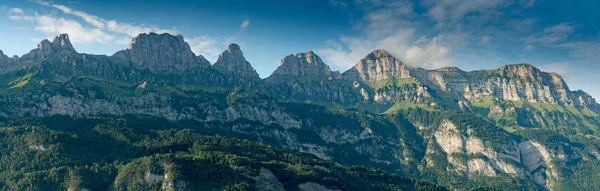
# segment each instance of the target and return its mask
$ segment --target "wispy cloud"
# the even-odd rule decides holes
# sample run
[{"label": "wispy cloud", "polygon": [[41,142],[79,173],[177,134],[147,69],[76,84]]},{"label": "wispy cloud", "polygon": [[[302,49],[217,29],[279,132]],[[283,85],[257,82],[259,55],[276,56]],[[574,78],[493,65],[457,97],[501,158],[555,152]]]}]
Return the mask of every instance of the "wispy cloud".
[{"label": "wispy cloud", "polygon": [[241,31],[242,30],[246,30],[249,26],[250,24],[250,20],[247,16],[240,26]]},{"label": "wispy cloud", "polygon": [[528,50],[527,47],[533,47],[533,45],[537,45],[542,46],[553,48],[566,49],[571,57],[579,58],[583,58],[587,60],[600,60],[600,43],[593,41],[585,41],[571,40],[575,34],[576,27],[572,24],[563,22],[555,25],[544,28],[541,32],[529,36],[521,39],[526,45],[526,50]]},{"label": "wispy cloud", "polygon": [[[55,13],[47,14],[41,14],[32,11],[28,13],[22,9],[18,8],[13,8],[8,11],[10,20],[24,21],[36,23],[34,30],[39,31],[51,36],[61,33],[68,33],[73,43],[104,43],[129,44],[132,38],[142,33],[147,33],[151,32],[177,34],[177,29],[168,29],[162,28],[152,25],[139,25],[101,18],[101,17],[83,12],[64,5],[56,4],[44,1],[33,1],[39,5],[52,8],[64,13],[65,16],[59,16]],[[219,48],[224,47],[223,42],[228,41],[225,39],[219,39],[205,36],[187,38],[186,40],[194,52],[199,55],[203,55],[210,60],[215,60],[219,53]],[[250,20],[247,16],[240,26],[240,32],[248,28],[250,24]]]},{"label": "wispy cloud", "polygon": [[159,33],[166,33],[177,34],[177,30],[173,29],[165,29],[150,25],[149,26],[129,24],[130,23],[124,23],[113,20],[107,20],[94,15],[91,15],[81,11],[75,10],[69,7],[63,5],[53,4],[48,2],[42,1],[36,1],[41,5],[52,7],[57,9],[61,11],[66,14],[73,15],[82,19],[87,23],[93,26],[98,29],[116,33],[121,34],[127,35],[131,37],[134,37],[142,33],[154,32]]},{"label": "wispy cloud", "polygon": [[567,40],[570,35],[574,32],[574,28],[571,24],[567,23],[561,23],[559,24],[544,28],[542,32],[535,34],[522,38],[523,41],[528,44],[533,44],[537,43],[547,45]]},{"label": "wispy cloud", "polygon": [[35,30],[45,33],[49,35],[55,35],[61,33],[66,33],[70,34],[70,38],[72,42],[77,43],[88,43],[95,42],[106,43],[114,39],[114,36],[107,33],[97,28],[83,26],[82,24],[74,20],[70,19],[62,18],[49,15],[40,15],[36,13],[32,15],[28,15],[23,12],[14,12],[8,17],[12,20],[32,22],[36,23]]},{"label": "wispy cloud", "polygon": [[437,27],[452,26],[459,23],[464,20],[465,16],[470,14],[470,17],[477,17],[480,19],[487,19],[489,14],[495,14],[497,11],[497,9],[510,5],[511,1],[507,0],[484,0],[486,1],[478,0],[446,1],[442,1],[426,0],[421,3],[426,7],[428,7],[427,14],[431,19],[437,22]]},{"label": "wispy cloud", "polygon": [[190,38],[192,39],[187,39],[185,40],[189,43],[192,50],[194,52],[197,54],[202,55],[209,61],[214,63],[217,59],[221,51],[220,47],[224,47],[224,45],[218,39],[206,36],[199,36],[201,37]]},{"label": "wispy cloud", "polygon": [[572,64],[570,62],[566,61],[561,61],[563,62],[557,62],[549,64],[541,65],[539,67],[542,71],[549,72],[553,72],[558,74],[562,76],[565,81],[570,82],[574,82],[578,81],[577,74],[577,73],[573,68]]},{"label": "wispy cloud", "polygon": [[366,0],[364,1],[354,1],[360,7],[365,7],[365,15],[363,19],[364,23],[359,24],[361,30],[364,35],[358,36],[343,36],[338,39],[328,41],[329,48],[315,50],[318,54],[322,55],[327,62],[338,67],[343,70],[350,68],[366,55],[376,49],[384,49],[394,56],[411,66],[427,68],[435,68],[448,66],[451,62],[449,56],[451,49],[446,42],[444,35],[437,35],[433,37],[424,36],[417,34],[417,29],[415,21],[419,20],[418,15],[414,10],[414,4],[410,1],[406,1]]},{"label": "wispy cloud", "polygon": [[24,14],[24,11],[22,9],[18,8],[11,8],[9,11],[10,14],[20,15]]},{"label": "wispy cloud", "polygon": [[345,8],[347,7],[347,3],[342,0],[329,0],[329,2],[332,6],[337,7]]}]

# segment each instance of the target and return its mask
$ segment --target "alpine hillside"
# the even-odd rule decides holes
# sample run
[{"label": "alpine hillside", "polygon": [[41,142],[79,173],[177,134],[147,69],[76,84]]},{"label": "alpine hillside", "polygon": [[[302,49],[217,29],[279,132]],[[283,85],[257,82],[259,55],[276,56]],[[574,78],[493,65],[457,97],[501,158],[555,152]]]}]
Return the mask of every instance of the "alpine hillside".
[{"label": "alpine hillside", "polygon": [[261,79],[237,44],[230,44],[213,65],[201,55],[195,55],[182,35],[148,33],[136,36],[127,49],[119,51],[111,56],[78,53],[66,33],[40,43],[26,55],[9,57],[0,52],[0,190],[446,190],[600,190],[600,106],[591,96],[580,90],[572,91],[559,74],[545,72],[529,64],[512,64],[489,70],[467,71],[451,67],[432,70],[410,67],[383,49],[374,50],[345,72],[334,71],[313,51],[283,55],[278,67],[269,77]]}]

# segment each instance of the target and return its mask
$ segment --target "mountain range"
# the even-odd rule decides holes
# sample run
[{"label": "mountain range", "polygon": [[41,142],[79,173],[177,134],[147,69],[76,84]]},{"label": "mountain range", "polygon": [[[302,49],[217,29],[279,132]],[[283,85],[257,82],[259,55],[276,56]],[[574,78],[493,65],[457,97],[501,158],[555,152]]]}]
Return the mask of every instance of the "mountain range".
[{"label": "mountain range", "polygon": [[[66,169],[78,181],[62,180],[31,181],[30,187],[82,190],[96,188],[122,190],[142,188],[152,190],[150,179],[160,182],[159,189],[199,189],[188,169],[195,167],[188,155],[207,152],[208,146],[198,146],[195,141],[173,140],[163,137],[148,139],[153,132],[170,133],[147,121],[179,129],[191,129],[205,135],[216,135],[255,142],[296,154],[303,153],[317,161],[334,162],[338,165],[360,165],[411,180],[409,189],[417,189],[418,185],[438,185],[434,189],[562,190],[567,189],[593,190],[600,188],[596,176],[600,160],[600,106],[587,92],[571,90],[559,74],[542,71],[530,64],[512,64],[489,70],[467,71],[452,67],[432,70],[410,67],[384,50],[374,50],[346,72],[333,71],[314,51],[283,56],[276,71],[263,80],[245,58],[240,45],[230,44],[213,65],[201,55],[195,55],[181,35],[147,33],[135,37],[128,48],[109,56],[78,53],[71,44],[68,35],[62,34],[50,41],[45,39],[32,51],[20,57],[9,57],[0,52],[0,116],[3,124],[0,130],[1,146],[2,162],[0,170],[6,173],[0,183],[7,190],[24,188],[32,173],[51,173]],[[269,189],[257,178],[251,178],[250,185],[258,190],[313,190],[360,189],[355,187],[344,187],[335,181],[304,178],[285,179],[281,173],[273,172],[276,165],[263,161],[256,164],[241,177],[251,177],[252,172],[275,178]],[[96,157],[93,152],[82,155],[65,151],[78,141],[44,138],[45,133],[58,134],[78,140],[92,131],[105,139],[90,144],[109,144],[106,153],[113,158],[86,160]],[[147,148],[142,152],[128,155],[118,152],[121,148]],[[184,141],[166,146],[141,146],[152,143],[156,141]],[[91,177],[103,177],[104,187],[94,187]],[[151,127],[130,127],[132,122],[120,123],[116,120],[137,121]],[[94,173],[73,170],[100,164]],[[119,128],[102,135],[103,126]],[[58,127],[65,121],[76,121],[65,127]],[[157,172],[165,173],[164,178],[151,176]],[[334,164],[327,163],[326,171],[332,171]],[[95,148],[82,145],[84,153]],[[229,164],[236,171],[242,163]],[[19,160],[33,161],[29,164],[14,163]],[[136,173],[146,178],[134,179]],[[235,153],[246,158],[257,157]],[[305,187],[304,179],[313,187]],[[296,171],[295,176],[301,177],[302,172]],[[49,163],[40,159],[57,160]],[[95,124],[86,129],[84,124]],[[159,154],[177,153],[165,156]]]}]

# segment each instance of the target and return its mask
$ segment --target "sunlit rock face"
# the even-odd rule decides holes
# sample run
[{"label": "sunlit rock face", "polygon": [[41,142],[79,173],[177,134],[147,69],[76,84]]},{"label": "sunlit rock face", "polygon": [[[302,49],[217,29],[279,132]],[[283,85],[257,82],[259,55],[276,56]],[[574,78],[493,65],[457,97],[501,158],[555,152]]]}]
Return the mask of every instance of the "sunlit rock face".
[{"label": "sunlit rock face", "polygon": [[406,78],[411,77],[410,71],[407,66],[389,54],[387,51],[381,49],[379,50],[375,50],[360,61],[354,67],[343,73],[344,78],[350,80],[357,80],[369,82],[374,82],[383,80],[391,78]]},{"label": "sunlit rock face", "polygon": [[272,75],[294,76],[296,77],[305,76],[324,77],[326,78],[331,77],[337,79],[341,77],[340,73],[336,71],[331,71],[330,67],[321,60],[321,58],[312,51],[304,53],[298,53],[294,55],[289,55],[282,59],[278,68],[274,71]]}]

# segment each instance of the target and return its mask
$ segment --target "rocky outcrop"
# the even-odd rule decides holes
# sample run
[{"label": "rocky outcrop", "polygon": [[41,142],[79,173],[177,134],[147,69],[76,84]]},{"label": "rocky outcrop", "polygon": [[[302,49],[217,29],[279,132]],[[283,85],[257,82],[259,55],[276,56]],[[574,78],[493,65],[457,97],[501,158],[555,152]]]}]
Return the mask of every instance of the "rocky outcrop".
[{"label": "rocky outcrop", "polygon": [[250,79],[259,79],[259,76],[257,72],[245,58],[238,44],[230,44],[224,52],[220,54],[218,59],[213,66],[220,71],[225,73],[234,75],[238,77]]},{"label": "rocky outcrop", "polygon": [[11,69],[15,67],[19,58],[15,56],[13,57],[12,58],[5,55],[1,49],[0,52],[0,72],[6,71]]},{"label": "rocky outcrop", "polygon": [[337,79],[341,78],[341,74],[336,71],[331,71],[330,67],[321,60],[321,58],[312,51],[304,53],[298,53],[294,55],[289,55],[280,61],[279,67],[273,72],[272,76],[276,75],[285,76],[303,77],[304,76],[332,78]]},{"label": "rocky outcrop", "polygon": [[143,33],[134,38],[128,48],[128,49],[117,52],[111,57],[119,58],[123,62],[131,64],[136,68],[147,69],[153,72],[165,72],[163,71],[178,72],[197,67],[208,67],[205,61],[197,59],[196,55],[191,51],[189,44],[185,42],[183,36],[181,35],[174,36],[169,34]]},{"label": "rocky outcrop", "polygon": [[284,186],[279,182],[277,178],[269,169],[262,167],[261,166],[258,176],[250,177],[252,179],[256,181],[256,185],[255,186],[256,190],[273,191],[285,191]]},{"label": "rocky outcrop", "polygon": [[299,190],[304,191],[335,191],[337,190],[330,189],[320,184],[312,182],[307,182],[298,185]]},{"label": "rocky outcrop", "polygon": [[278,68],[273,74],[264,80],[266,91],[274,97],[284,100],[299,102],[312,103],[320,104],[330,102],[335,102],[354,105],[355,104],[369,102],[371,96],[373,91],[367,86],[358,82],[354,82],[341,79],[341,74],[336,71],[331,71],[330,67],[322,61],[320,57],[310,50],[308,53],[300,53],[293,55],[289,55],[282,59]]},{"label": "rocky outcrop", "polygon": [[404,64],[389,54],[387,51],[380,49],[381,50],[376,50],[368,55],[364,58],[352,68],[347,71],[343,73],[344,78],[350,80],[357,80],[369,82],[374,82],[383,80],[391,78],[407,78],[411,76],[410,73],[409,68]]},{"label": "rocky outcrop", "polygon": [[546,187],[547,188],[551,188],[554,183],[557,182],[558,177],[558,173],[556,170],[557,167],[552,163],[552,157],[546,147],[536,142],[530,141],[526,141],[518,144],[520,150],[523,157],[522,160],[523,164],[527,169],[529,173],[530,178],[537,183]]},{"label": "rocky outcrop", "polygon": [[70,41],[68,34],[61,34],[50,41],[47,39],[44,40],[37,45],[37,48],[22,56],[21,59],[28,60],[33,60],[45,58],[56,55],[62,55],[77,54]]},{"label": "rocky outcrop", "polygon": [[[461,174],[468,175],[476,174],[482,176],[494,177],[503,174],[520,177],[527,176],[533,181],[547,189],[551,189],[555,183],[560,179],[556,169],[558,168],[553,161],[557,157],[552,155],[546,147],[536,142],[529,140],[518,143],[514,140],[510,143],[502,145],[500,150],[493,148],[486,144],[480,139],[472,135],[469,130],[465,132],[460,131],[451,121],[444,121],[434,134],[435,141],[447,157],[447,161],[453,166],[455,171]],[[458,157],[462,155],[466,158]],[[429,147],[428,150],[434,150]]]}]

